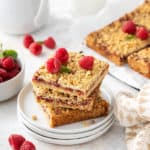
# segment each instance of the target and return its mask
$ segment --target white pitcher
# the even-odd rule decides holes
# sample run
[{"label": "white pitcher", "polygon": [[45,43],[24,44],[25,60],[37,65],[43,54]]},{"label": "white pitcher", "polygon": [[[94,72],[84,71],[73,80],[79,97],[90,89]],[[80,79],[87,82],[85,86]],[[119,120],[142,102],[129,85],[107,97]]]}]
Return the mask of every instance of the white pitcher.
[{"label": "white pitcher", "polygon": [[38,29],[47,23],[49,14],[49,11],[48,0],[0,0],[0,31],[6,32],[12,34],[22,34],[32,32]]}]

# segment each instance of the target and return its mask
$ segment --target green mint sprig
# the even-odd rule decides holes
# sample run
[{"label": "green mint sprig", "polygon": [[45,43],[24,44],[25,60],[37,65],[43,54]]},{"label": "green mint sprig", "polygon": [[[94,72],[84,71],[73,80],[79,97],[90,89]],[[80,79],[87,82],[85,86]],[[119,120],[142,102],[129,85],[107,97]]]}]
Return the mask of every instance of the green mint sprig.
[{"label": "green mint sprig", "polygon": [[62,64],[60,72],[63,73],[71,73],[71,69],[67,68],[67,66],[63,65]]},{"label": "green mint sprig", "polygon": [[42,41],[38,41],[36,42],[41,45],[45,42]]},{"label": "green mint sprig", "polygon": [[18,54],[17,53],[15,50],[0,50],[0,58],[11,56],[12,58],[17,59]]},{"label": "green mint sprig", "polygon": [[17,53],[15,50],[7,49],[2,52],[3,57],[7,57],[10,56],[15,59],[17,59],[18,54]]},{"label": "green mint sprig", "polygon": [[129,35],[125,37],[126,40],[130,40],[135,39],[135,35]]}]

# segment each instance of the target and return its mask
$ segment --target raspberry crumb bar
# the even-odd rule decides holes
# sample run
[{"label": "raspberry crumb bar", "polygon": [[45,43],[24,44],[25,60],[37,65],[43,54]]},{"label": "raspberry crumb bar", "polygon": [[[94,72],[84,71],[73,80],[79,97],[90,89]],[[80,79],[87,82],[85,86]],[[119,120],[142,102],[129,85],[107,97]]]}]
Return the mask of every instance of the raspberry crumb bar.
[{"label": "raspberry crumb bar", "polygon": [[53,57],[49,58],[48,59],[45,64],[40,67],[34,74],[32,80],[33,91],[37,102],[41,105],[43,109],[49,118],[50,122],[50,126],[53,127],[79,121],[97,117],[107,115],[108,111],[108,103],[100,98],[100,94],[99,87],[105,75],[107,74],[109,65],[106,63],[97,59],[92,56],[85,56],[81,53],[72,52],[68,52],[65,48],[61,48],[56,51]]},{"label": "raspberry crumb bar", "polygon": [[95,96],[98,92],[99,94],[99,85],[93,92],[89,97],[85,98],[83,98],[79,96],[73,96],[65,93],[57,92],[48,88],[50,87],[41,83],[40,84],[36,83],[37,84],[32,83],[33,87],[33,90],[37,99],[43,99],[47,101],[54,107],[61,107],[74,109],[85,110],[89,111],[90,110],[93,108],[93,104]]},{"label": "raspberry crumb bar", "polygon": [[150,47],[148,47],[138,52],[133,53],[133,54],[128,57],[128,65],[134,70],[149,78],[150,78]]},{"label": "raspberry crumb bar", "polygon": [[118,65],[121,65],[125,63],[128,56],[133,53],[145,47],[150,44],[150,38],[143,40],[140,39],[135,36],[130,36],[129,34],[125,33],[122,31],[122,27],[123,23],[129,20],[131,20],[135,22],[136,26],[143,26],[150,30],[150,1],[145,1],[145,3],[140,6],[136,9],[130,13],[125,15],[118,20],[106,26],[102,29],[98,30],[95,32],[89,34],[86,38],[86,45],[99,53],[113,62]]},{"label": "raspberry crumb bar", "polygon": [[69,73],[62,73],[52,74],[48,72],[45,66],[46,65],[41,66],[34,75],[32,81],[32,82],[34,85],[39,84],[43,84],[48,87],[49,87],[49,89],[62,93],[65,93],[73,96],[88,97],[93,91],[102,81],[105,75],[107,74],[108,70],[108,64],[104,62],[97,59],[94,60],[93,70],[86,70],[81,68],[78,63],[81,57],[83,57],[83,54],[70,52],[69,55],[69,60],[66,66],[71,69],[71,72]]},{"label": "raspberry crumb bar", "polygon": [[104,100],[100,97],[96,97],[98,98],[94,101],[94,105],[92,110],[90,111],[86,111],[76,110],[64,108],[52,108],[50,104],[50,103],[45,100],[39,99],[38,101],[39,103],[49,120],[49,125],[52,127],[54,127],[71,123],[84,120],[90,119],[102,116],[106,116],[108,113],[109,104]]}]

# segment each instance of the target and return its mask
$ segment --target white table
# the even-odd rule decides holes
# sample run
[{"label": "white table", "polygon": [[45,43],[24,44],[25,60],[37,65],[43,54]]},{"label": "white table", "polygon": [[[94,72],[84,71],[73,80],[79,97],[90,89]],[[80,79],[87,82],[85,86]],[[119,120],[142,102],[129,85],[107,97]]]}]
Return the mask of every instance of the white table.
[{"label": "white table", "polygon": [[[72,146],[60,146],[51,144],[47,144],[33,139],[26,134],[22,129],[19,124],[17,120],[16,110],[17,96],[7,101],[0,103],[0,150],[6,150],[10,149],[7,141],[9,134],[16,133],[24,135],[27,139],[31,140],[36,144],[37,150],[79,150],[77,149],[84,150],[126,150],[126,147],[124,137],[124,129],[116,123],[113,126],[107,133],[91,142],[85,144]],[[113,11],[111,13],[110,9],[107,10],[107,14],[101,14],[100,18],[100,22],[96,22],[92,17],[85,20],[81,22],[79,20],[74,22],[69,19],[63,17],[59,18],[52,16],[50,19],[49,23],[46,27],[35,33],[33,35],[37,40],[41,40],[45,38],[50,35],[54,36],[57,42],[58,47],[79,48],[81,47],[83,39],[87,33],[97,28],[96,24],[101,26],[111,21],[121,14],[134,8],[137,4],[138,0],[130,1],[124,0],[121,2],[126,3],[127,6],[122,9],[117,6],[121,4],[119,0],[115,0],[114,5],[111,5]],[[24,84],[27,84],[31,80],[33,72],[37,69],[40,64],[43,63],[52,51],[45,48],[43,50],[43,54],[38,57],[31,55],[28,50],[25,49],[22,44],[22,36],[16,36],[8,35],[0,32],[0,39],[5,47],[15,49],[18,51],[20,58],[24,59],[26,72],[25,73],[25,80]],[[116,80],[109,76],[107,76],[103,82],[107,83],[115,96],[120,90],[126,90],[135,92],[134,90]],[[116,11],[115,6],[119,9]],[[79,31],[81,32],[74,32]]]}]

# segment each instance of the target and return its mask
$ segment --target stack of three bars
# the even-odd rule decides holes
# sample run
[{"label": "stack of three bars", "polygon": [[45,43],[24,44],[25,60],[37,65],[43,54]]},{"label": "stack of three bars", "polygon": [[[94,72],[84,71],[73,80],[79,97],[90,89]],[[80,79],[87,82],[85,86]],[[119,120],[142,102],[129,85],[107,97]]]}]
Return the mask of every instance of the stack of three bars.
[{"label": "stack of three bars", "polygon": [[92,70],[86,70],[80,67],[78,62],[83,56],[83,54],[70,52],[69,57],[68,63],[66,65],[67,68],[70,68],[71,71],[67,72],[61,72],[54,74],[49,73],[45,66],[46,65],[42,65],[35,73],[32,80],[33,90],[37,101],[43,109],[43,110],[47,115],[50,121],[50,126],[53,127],[70,123],[83,120],[94,118],[101,116],[107,115],[108,111],[108,107],[109,105],[100,95],[99,87],[104,77],[108,71],[108,64],[97,59],[94,59],[94,62]]}]

